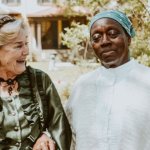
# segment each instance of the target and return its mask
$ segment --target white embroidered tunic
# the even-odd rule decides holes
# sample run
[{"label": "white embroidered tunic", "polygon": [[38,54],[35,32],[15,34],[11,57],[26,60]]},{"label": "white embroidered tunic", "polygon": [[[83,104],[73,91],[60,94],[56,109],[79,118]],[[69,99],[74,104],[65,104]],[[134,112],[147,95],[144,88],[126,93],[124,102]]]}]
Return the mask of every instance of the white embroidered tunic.
[{"label": "white embroidered tunic", "polygon": [[75,149],[78,150],[150,150],[150,70],[149,68],[139,64],[134,60],[132,60],[127,63],[123,65],[116,68],[108,69],[101,67],[94,71],[82,76],[77,82],[75,86],[67,106],[67,113],[69,112],[71,116],[71,120],[70,121],[75,137],[76,144]]}]

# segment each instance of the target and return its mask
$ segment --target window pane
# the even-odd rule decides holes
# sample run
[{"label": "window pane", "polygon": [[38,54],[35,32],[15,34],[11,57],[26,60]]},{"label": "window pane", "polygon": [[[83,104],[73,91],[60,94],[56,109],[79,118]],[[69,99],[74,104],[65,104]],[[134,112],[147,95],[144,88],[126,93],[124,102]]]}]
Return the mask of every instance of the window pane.
[{"label": "window pane", "polygon": [[42,33],[42,38],[41,36],[42,44],[42,49],[57,49],[58,47],[58,34],[57,21],[50,21],[52,22],[46,21],[44,21],[41,23],[42,27],[41,25]]},{"label": "window pane", "polygon": [[12,3],[11,4],[15,3],[16,4],[20,3],[20,0],[2,0],[2,3],[8,4]]},{"label": "window pane", "polygon": [[52,0],[38,0],[38,3],[42,4],[43,3],[49,3],[54,1]]}]

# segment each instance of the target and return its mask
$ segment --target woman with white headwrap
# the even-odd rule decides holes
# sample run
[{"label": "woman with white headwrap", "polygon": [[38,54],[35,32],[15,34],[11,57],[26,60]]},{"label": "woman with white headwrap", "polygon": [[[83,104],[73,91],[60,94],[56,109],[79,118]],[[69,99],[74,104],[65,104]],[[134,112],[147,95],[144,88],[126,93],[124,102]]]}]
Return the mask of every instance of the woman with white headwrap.
[{"label": "woman with white headwrap", "polygon": [[26,66],[26,58],[29,53],[28,42],[28,25],[23,18],[18,19],[8,15],[0,15],[0,150],[66,150],[70,150],[71,132],[68,121],[65,114],[61,103],[60,98],[54,85],[49,76],[41,70],[35,69],[29,66]]},{"label": "woman with white headwrap", "polygon": [[150,69],[147,67],[140,64],[133,59],[131,60],[129,52],[129,47],[131,43],[131,39],[136,34],[129,19],[124,13],[114,10],[109,10],[98,14],[93,17],[90,23],[90,37],[92,46],[95,53],[103,66],[95,70],[80,77],[74,86],[70,100],[67,106],[67,112],[70,116],[70,122],[74,136],[75,146],[73,149],[80,150],[150,150],[150,112],[149,114],[150,107]]}]

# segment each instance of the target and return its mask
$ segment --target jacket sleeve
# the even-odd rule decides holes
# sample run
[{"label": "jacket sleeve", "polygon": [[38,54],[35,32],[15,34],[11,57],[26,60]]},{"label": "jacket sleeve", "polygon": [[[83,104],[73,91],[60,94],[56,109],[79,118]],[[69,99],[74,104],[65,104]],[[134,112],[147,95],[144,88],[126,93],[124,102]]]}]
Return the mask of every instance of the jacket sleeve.
[{"label": "jacket sleeve", "polygon": [[48,126],[47,128],[51,135],[54,140],[55,140],[57,147],[58,150],[70,150],[71,140],[72,135],[71,131],[70,126],[65,113],[63,107],[61,103],[60,98],[56,89],[54,85],[47,74],[45,74],[45,84],[46,98],[48,101],[49,108],[48,119]]}]

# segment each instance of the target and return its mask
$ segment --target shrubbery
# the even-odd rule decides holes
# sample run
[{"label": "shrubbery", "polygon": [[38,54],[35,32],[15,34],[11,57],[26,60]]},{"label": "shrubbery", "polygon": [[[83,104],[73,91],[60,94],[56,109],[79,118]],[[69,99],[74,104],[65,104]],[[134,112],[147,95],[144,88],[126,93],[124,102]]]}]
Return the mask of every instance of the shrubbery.
[{"label": "shrubbery", "polygon": [[[100,0],[102,1],[96,0],[79,0],[77,1],[71,1],[73,2],[69,5],[81,5],[89,8],[89,11],[91,15],[87,18],[90,19],[94,14],[100,11],[108,9],[117,9],[126,13],[128,17],[132,20],[133,25],[136,31],[136,37],[133,38],[132,43],[130,48],[131,56],[138,60],[140,62],[148,66],[150,66],[150,18],[150,8],[148,8],[148,5],[146,0],[145,1],[137,0],[118,0],[111,2],[108,0]],[[66,34],[62,33],[63,44],[67,46],[67,47],[71,49],[71,53],[70,58],[72,60],[79,61],[85,58],[87,50],[90,47],[89,44],[88,23],[87,25],[77,23],[73,23],[71,27],[72,28],[66,28]]]}]

